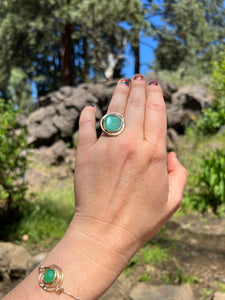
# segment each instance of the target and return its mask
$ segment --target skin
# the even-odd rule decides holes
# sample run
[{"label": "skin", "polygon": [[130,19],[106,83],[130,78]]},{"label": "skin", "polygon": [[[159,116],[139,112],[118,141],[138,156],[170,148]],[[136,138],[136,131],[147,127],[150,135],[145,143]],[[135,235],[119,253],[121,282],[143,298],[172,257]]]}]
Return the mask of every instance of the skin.
[{"label": "skin", "polygon": [[[178,161],[175,153],[166,153],[166,135],[167,129],[165,104],[160,86],[147,85],[145,79],[137,80],[132,79],[129,86],[119,81],[108,108],[108,113],[116,112],[125,116],[126,124],[125,130],[117,137],[109,137],[104,134],[97,140],[95,119],[96,108],[91,106],[85,107],[80,115],[78,146],[76,155],[75,184],[76,213],[64,237],[49,254],[43,263],[44,267],[54,263],[62,268],[64,275],[63,288],[82,300],[92,300],[97,299],[112,285],[129,261],[145,242],[154,236],[180,206],[184,189],[187,179],[187,173],[185,169]],[[58,296],[55,292],[51,293],[42,290],[37,283],[38,272],[36,268],[29,276],[3,299],[7,300],[16,299],[54,299]],[[66,295],[60,294],[60,299],[73,299]]]}]

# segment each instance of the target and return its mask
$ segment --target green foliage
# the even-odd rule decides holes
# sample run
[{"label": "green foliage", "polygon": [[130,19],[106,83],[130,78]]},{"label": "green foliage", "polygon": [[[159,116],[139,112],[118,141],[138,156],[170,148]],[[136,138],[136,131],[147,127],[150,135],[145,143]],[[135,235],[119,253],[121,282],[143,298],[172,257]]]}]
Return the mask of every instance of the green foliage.
[{"label": "green foliage", "polygon": [[31,87],[32,86],[27,83],[27,76],[21,69],[17,68],[13,68],[10,75],[8,85],[8,91],[13,103],[19,107],[24,113],[27,109],[27,112],[29,112],[31,108],[32,99],[31,92]]},{"label": "green foliage", "polygon": [[170,70],[168,71],[180,70],[181,78],[185,76],[187,72],[199,77],[205,73],[209,73],[211,69],[210,61],[214,60],[224,45],[224,35],[223,31],[225,20],[225,14],[223,0],[179,0],[165,0],[155,8],[155,14],[163,16],[163,18],[165,25],[159,27],[155,23],[153,33],[159,43],[155,51],[156,60],[155,63],[155,67],[156,71],[161,70]]},{"label": "green foliage", "polygon": [[214,100],[211,106],[211,107],[203,109],[202,114],[199,120],[197,121],[196,126],[199,131],[204,133],[205,134],[212,134],[214,133],[224,125],[225,125],[225,97],[218,100]]},{"label": "green foliage", "polygon": [[163,262],[166,262],[168,258],[168,254],[166,249],[162,249],[160,246],[154,245],[156,246],[152,246],[149,248],[150,247],[143,248],[142,257],[142,258],[144,262],[145,263],[153,265],[156,265]]},{"label": "green foliage", "polygon": [[9,236],[12,241],[21,241],[24,234],[28,235],[29,238],[27,244],[32,246],[39,242],[44,247],[52,247],[52,242],[55,242],[62,238],[71,220],[74,213],[74,195],[72,186],[59,187],[56,194],[56,189],[48,189],[35,195],[33,201],[24,203],[23,208],[22,206],[23,214],[21,219],[8,227]]},{"label": "green foliage", "polygon": [[150,282],[151,278],[152,277],[146,274],[144,274],[140,276],[138,280],[140,282]]},{"label": "green foliage", "polygon": [[200,283],[200,281],[199,277],[195,276],[191,276],[187,275],[184,274],[184,270],[183,268],[179,268],[176,274],[173,279],[176,282],[180,284],[191,283]]},{"label": "green foliage", "polygon": [[213,68],[212,72],[213,78],[213,84],[212,88],[215,95],[218,100],[224,97],[225,89],[225,51],[221,52],[218,59],[214,61],[213,62]]},{"label": "green foliage", "polygon": [[213,290],[212,288],[204,288],[201,292],[201,293],[204,298],[204,299],[208,299],[208,297],[212,295],[214,291]]},{"label": "green foliage", "polygon": [[198,186],[199,190],[197,194],[193,199],[193,203],[196,208],[203,212],[208,208],[212,209],[214,213],[216,213],[220,205],[225,203],[225,152],[217,149],[208,157],[203,157],[199,164],[200,173],[196,179],[196,185]]},{"label": "green foliage", "polygon": [[224,51],[219,56],[218,60],[217,60],[212,63],[213,67],[212,72],[212,89],[214,94],[216,98],[210,107],[202,110],[202,115],[197,124],[197,128],[205,134],[210,134],[214,133],[225,124],[225,64]]},{"label": "green foliage", "polygon": [[18,205],[24,198],[26,189],[26,185],[23,180],[25,172],[27,165],[27,160],[25,154],[23,153],[27,148],[27,142],[25,136],[25,130],[21,130],[21,133],[16,133],[16,120],[17,114],[12,103],[5,104],[3,100],[0,100],[0,167],[1,171],[0,182],[0,202],[1,206],[10,208],[14,205]]},{"label": "green foliage", "polygon": [[69,72],[69,77],[71,85],[87,80],[91,73],[102,77],[109,63],[109,53],[113,57],[119,58],[117,66],[117,74],[121,73],[121,62],[127,41],[133,42],[134,33],[143,26],[144,14],[140,0],[131,0],[112,1],[102,0],[98,1],[58,0],[20,0],[2,0],[0,7],[0,44],[5,46],[0,47],[0,93],[5,100],[10,98],[16,101],[17,105],[23,104],[29,106],[31,82],[36,83],[39,96],[58,88],[63,84],[62,75]]},{"label": "green foliage", "polygon": [[225,284],[224,283],[220,283],[220,281],[218,284],[220,292],[223,293],[225,293]]}]

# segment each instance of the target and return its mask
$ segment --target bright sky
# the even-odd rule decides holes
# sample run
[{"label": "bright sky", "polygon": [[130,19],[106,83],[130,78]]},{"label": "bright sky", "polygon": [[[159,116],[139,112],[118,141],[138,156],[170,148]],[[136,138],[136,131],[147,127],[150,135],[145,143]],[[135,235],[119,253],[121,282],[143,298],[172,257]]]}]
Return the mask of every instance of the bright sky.
[{"label": "bright sky", "polygon": [[[149,37],[144,37],[143,35],[140,40],[140,73],[144,75],[150,72],[150,69],[149,64],[154,62],[154,48],[156,48],[157,44],[157,43],[153,38]],[[131,78],[134,74],[134,58],[132,52],[131,54],[131,49],[129,45],[128,46],[125,52],[126,58],[126,64],[123,70],[125,77]]]}]

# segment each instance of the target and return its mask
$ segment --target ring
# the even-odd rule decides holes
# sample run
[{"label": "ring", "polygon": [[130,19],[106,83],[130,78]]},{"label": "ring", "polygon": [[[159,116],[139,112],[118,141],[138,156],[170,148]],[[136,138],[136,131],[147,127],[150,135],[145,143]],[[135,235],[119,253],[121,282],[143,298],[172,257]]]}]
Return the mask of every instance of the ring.
[{"label": "ring", "polygon": [[125,126],[125,120],[123,116],[121,114],[117,113],[110,113],[103,116],[100,122],[100,125],[103,132],[110,136],[116,136],[120,134],[124,130]]}]

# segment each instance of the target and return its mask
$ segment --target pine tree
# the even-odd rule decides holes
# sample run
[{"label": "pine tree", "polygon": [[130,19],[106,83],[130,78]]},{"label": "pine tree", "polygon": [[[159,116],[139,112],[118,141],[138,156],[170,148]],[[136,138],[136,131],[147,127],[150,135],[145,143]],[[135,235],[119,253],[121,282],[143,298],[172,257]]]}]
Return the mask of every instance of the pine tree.
[{"label": "pine tree", "polygon": [[[123,59],[126,43],[132,41],[132,36],[124,24],[129,24],[130,27],[141,27],[144,17],[140,0],[118,0],[111,2],[107,0],[87,0],[83,1],[77,0],[2,0],[0,8],[0,95],[6,99],[13,98],[19,104],[26,101],[18,98],[24,97],[28,99],[30,82],[36,82],[39,96],[49,91],[56,89],[61,85],[72,85],[88,79],[91,70],[100,76],[112,77],[116,67],[121,65]],[[17,84],[20,77],[21,87]],[[25,87],[26,93],[20,92]]]},{"label": "pine tree", "polygon": [[223,1],[219,0],[215,1],[211,0],[164,0],[163,5],[156,8],[154,13],[161,16],[166,25],[159,27],[155,26],[154,30],[155,36],[159,42],[158,46],[155,52],[156,60],[156,70],[176,70],[182,67],[184,71],[191,68],[197,73],[209,73],[211,68],[210,62],[214,59],[221,48],[223,48],[224,42],[225,11],[223,5]]}]

